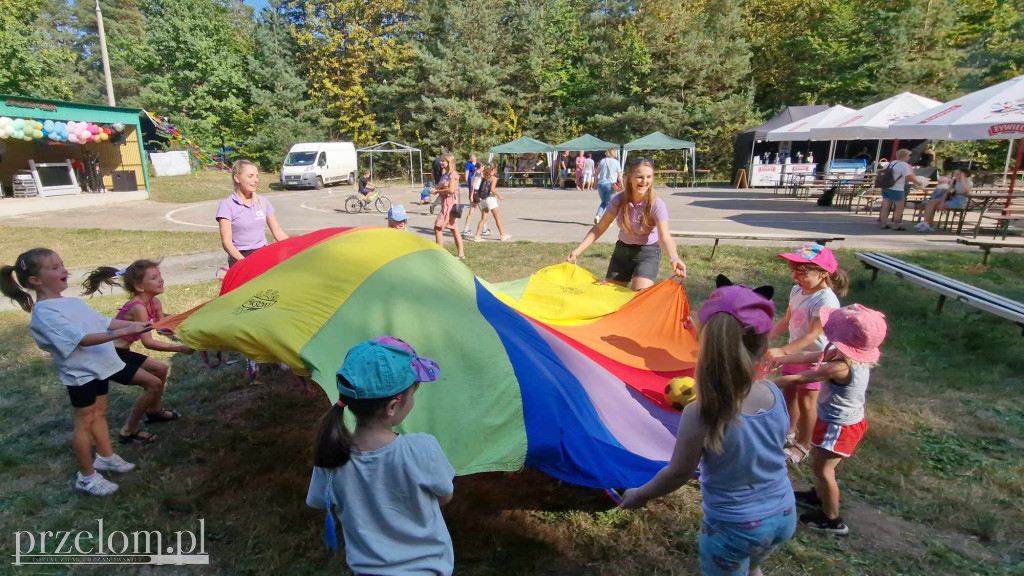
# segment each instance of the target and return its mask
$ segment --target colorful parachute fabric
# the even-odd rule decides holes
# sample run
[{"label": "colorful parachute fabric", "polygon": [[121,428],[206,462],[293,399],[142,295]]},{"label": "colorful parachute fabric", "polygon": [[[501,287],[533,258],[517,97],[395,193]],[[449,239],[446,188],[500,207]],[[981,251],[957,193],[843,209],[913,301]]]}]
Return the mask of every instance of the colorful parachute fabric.
[{"label": "colorful parachute fabric", "polygon": [[554,265],[520,281],[492,285],[475,277],[467,267],[431,241],[408,232],[378,228],[323,230],[274,244],[242,261],[227,274],[219,298],[162,323],[187,344],[201,350],[237,350],[260,362],[285,362],[298,374],[307,374],[336,401],[335,375],[348,349],[360,341],[387,333],[401,338],[441,364],[441,380],[420,387],[415,408],[401,427],[406,432],[426,431],[436,436],[459,474],[493,471],[513,471],[529,465],[570,483],[598,488],[638,486],[652,477],[671,457],[679,414],[664,403],[663,390],[668,379],[693,373],[697,344],[685,294],[680,284],[667,280],[640,294],[600,282],[584,269],[568,264]]}]

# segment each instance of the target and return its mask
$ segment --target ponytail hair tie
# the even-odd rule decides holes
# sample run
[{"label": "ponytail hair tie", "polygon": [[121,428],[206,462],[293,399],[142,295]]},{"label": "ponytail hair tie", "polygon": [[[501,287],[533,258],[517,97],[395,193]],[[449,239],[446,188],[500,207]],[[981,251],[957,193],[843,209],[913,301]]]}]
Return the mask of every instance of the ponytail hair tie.
[{"label": "ponytail hair tie", "polygon": [[126,269],[119,269],[121,270],[117,270],[114,274],[115,277],[119,277],[122,276],[126,273]]},{"label": "ponytail hair tie", "polygon": [[27,265],[26,261],[23,258],[19,260],[19,267],[23,270],[27,270]]},{"label": "ponytail hair tie", "polygon": [[339,407],[341,408],[345,408],[346,404],[343,402],[341,398],[339,398],[336,402],[335,404]]}]

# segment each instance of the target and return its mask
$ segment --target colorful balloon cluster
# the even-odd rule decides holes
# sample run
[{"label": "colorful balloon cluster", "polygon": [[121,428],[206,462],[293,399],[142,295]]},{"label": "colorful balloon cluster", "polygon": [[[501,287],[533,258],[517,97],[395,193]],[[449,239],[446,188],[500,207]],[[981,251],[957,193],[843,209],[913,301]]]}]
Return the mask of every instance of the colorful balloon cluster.
[{"label": "colorful balloon cluster", "polygon": [[0,139],[18,139],[27,141],[40,140],[49,140],[53,142],[67,142],[80,144],[109,141],[114,134],[122,132],[125,128],[125,124],[119,123],[108,126],[102,126],[87,122],[65,122],[49,120],[37,120],[17,118],[0,117]]},{"label": "colorful balloon cluster", "polygon": [[202,149],[190,140],[184,137],[181,132],[171,124],[169,118],[163,116],[159,116],[147,111],[147,115],[149,116],[160,135],[186,147],[189,153],[201,164],[212,165],[218,169],[224,171],[228,171],[229,167],[225,164],[219,161],[210,153]]}]

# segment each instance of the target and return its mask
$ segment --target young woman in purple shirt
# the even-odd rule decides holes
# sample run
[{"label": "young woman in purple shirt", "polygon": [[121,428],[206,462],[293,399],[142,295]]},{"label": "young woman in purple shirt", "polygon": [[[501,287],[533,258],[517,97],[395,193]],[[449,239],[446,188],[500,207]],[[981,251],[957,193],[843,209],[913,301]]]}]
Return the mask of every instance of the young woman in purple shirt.
[{"label": "young woman in purple shirt", "polygon": [[628,286],[632,281],[632,288],[637,291],[652,287],[656,280],[662,251],[669,259],[675,276],[686,279],[686,266],[678,254],[676,245],[670,234],[668,213],[664,201],[653,192],[653,163],[643,158],[631,166],[626,179],[624,191],[614,197],[599,221],[592,227],[583,240],[567,257],[567,261],[575,263],[580,254],[603,234],[614,220],[618,222],[619,234],[606,275],[606,281],[621,286]]},{"label": "young woman in purple shirt", "polygon": [[234,192],[221,202],[216,217],[219,227],[223,247],[228,256],[229,268],[258,249],[268,245],[264,230],[268,226],[276,242],[287,239],[288,235],[281,229],[274,214],[274,208],[268,200],[256,194],[259,183],[259,171],[255,164],[249,160],[239,159],[232,166],[232,177],[234,184]]}]

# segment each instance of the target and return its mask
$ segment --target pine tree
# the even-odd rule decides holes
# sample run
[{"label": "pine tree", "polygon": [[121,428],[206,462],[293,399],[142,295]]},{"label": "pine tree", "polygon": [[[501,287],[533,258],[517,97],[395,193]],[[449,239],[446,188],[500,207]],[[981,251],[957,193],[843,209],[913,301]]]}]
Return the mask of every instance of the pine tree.
[{"label": "pine tree", "polygon": [[[99,0],[104,18],[104,24],[113,89],[118,106],[144,108],[146,103],[139,97],[144,80],[142,71],[153,56],[146,34],[145,19],[142,10],[143,0]],[[84,81],[81,101],[107,104],[102,67],[94,0],[74,0],[74,23],[79,35],[76,42],[81,58],[79,65]]]},{"label": "pine tree", "polygon": [[78,53],[73,41],[73,33],[70,26],[71,16],[67,4],[58,0],[0,0],[0,82],[0,93],[58,99],[74,99],[80,92],[82,87],[81,80],[75,72]]},{"label": "pine tree", "polygon": [[278,170],[291,144],[298,142],[323,140],[327,134],[326,121],[321,108],[309,99],[307,82],[300,74],[295,42],[291,34],[288,7],[284,0],[271,0],[259,15],[255,33],[255,53],[248,58],[248,78],[251,83],[250,105],[245,115],[248,125],[245,141],[239,151],[239,155],[251,159],[266,170]]}]

